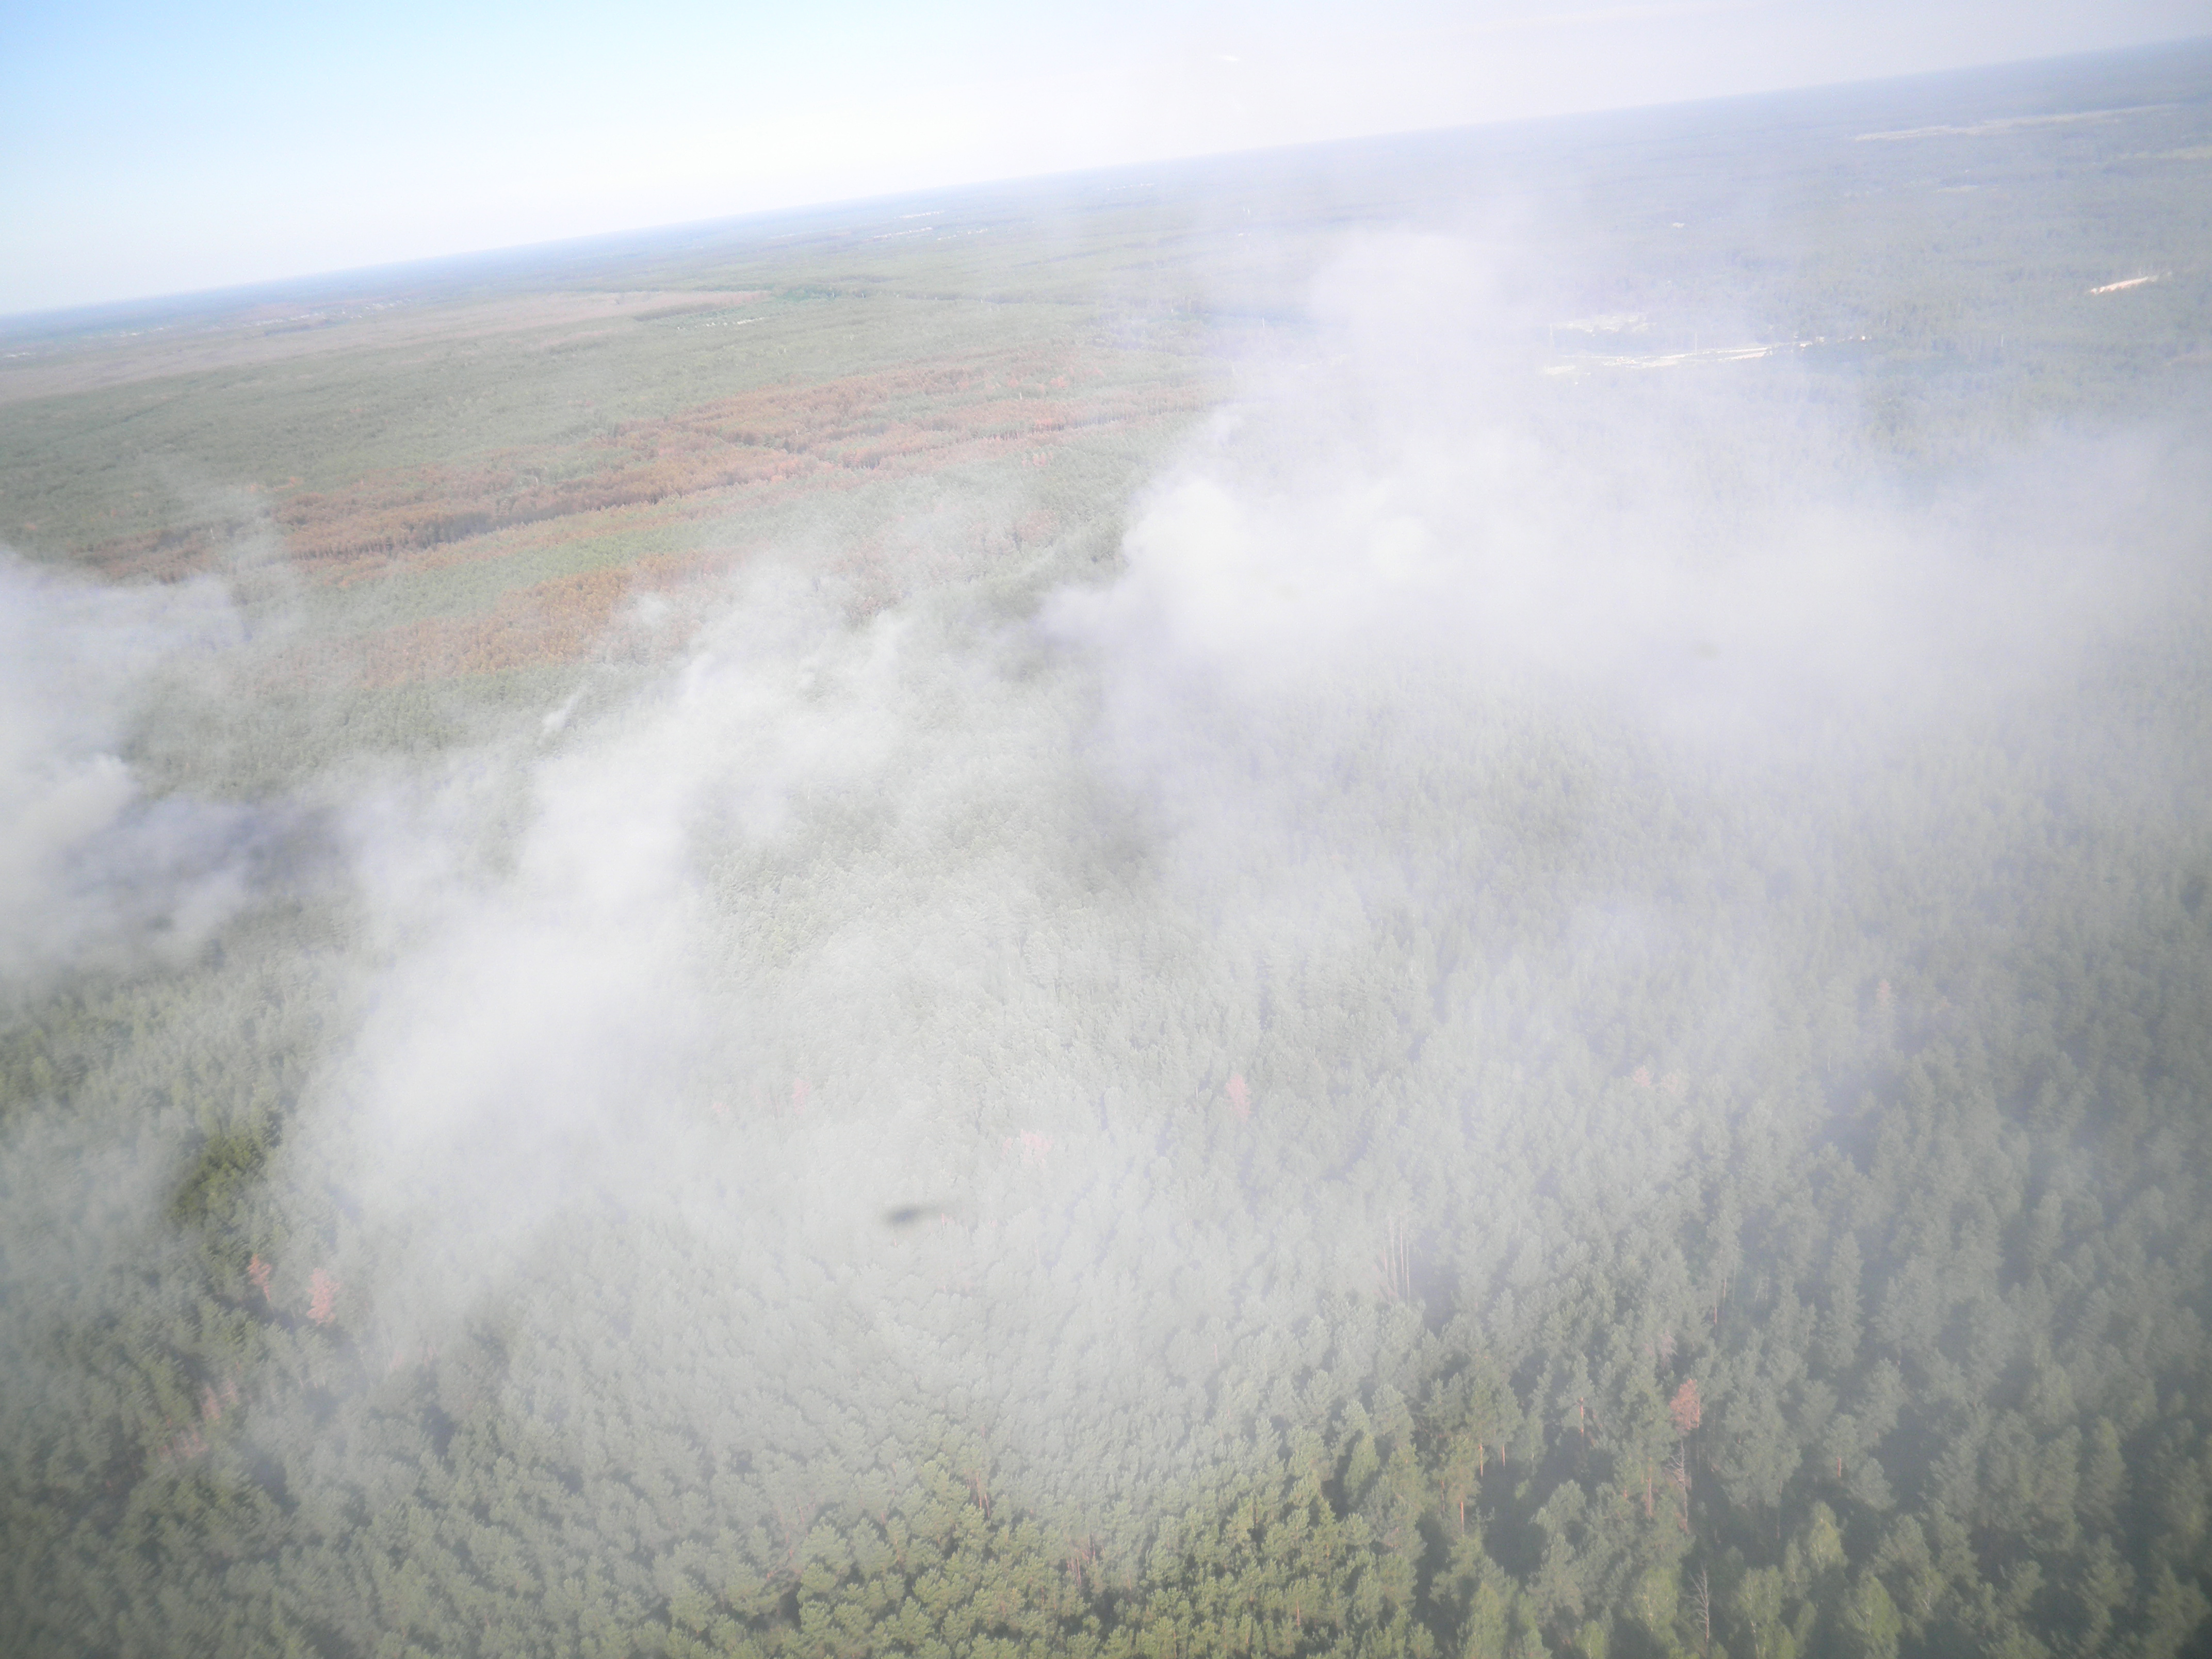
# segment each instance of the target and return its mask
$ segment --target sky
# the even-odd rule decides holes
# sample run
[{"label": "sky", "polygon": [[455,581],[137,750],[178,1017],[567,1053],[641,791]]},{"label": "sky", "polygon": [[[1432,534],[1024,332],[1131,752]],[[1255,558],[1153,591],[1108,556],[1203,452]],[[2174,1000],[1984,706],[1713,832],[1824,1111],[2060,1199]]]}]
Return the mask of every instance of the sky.
[{"label": "sky", "polygon": [[1369,5],[1147,1],[1072,9],[980,0],[925,8],[861,0],[799,6],[398,3],[368,9],[245,3],[31,5],[12,0],[0,25],[0,315],[167,294],[842,199],[1179,156],[1830,83],[2180,39],[2212,30],[2209,0],[1407,0]]}]

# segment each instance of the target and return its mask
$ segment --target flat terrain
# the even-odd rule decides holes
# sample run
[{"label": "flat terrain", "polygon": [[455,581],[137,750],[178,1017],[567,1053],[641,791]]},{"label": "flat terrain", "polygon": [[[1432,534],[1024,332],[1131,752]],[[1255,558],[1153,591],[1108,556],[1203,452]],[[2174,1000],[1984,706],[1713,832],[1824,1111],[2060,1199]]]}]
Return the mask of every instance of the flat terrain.
[{"label": "flat terrain", "polygon": [[[954,512],[978,550],[1099,531],[1200,411],[1224,396],[1237,361],[1309,328],[1311,276],[1351,235],[1407,227],[1545,250],[1554,270],[1512,272],[1523,292],[1486,301],[1522,330],[1532,365],[1567,377],[1784,357],[1825,370],[1900,453],[1937,458],[2057,416],[2195,395],[2205,375],[2212,165],[2186,58],[2100,70],[2111,86],[2014,70],[1951,89],[1954,121],[1884,127],[1918,107],[1915,88],[1800,96],[1754,150],[1738,149],[1731,125],[1765,119],[1759,100],[1720,116],[1674,111],[1365,144],[833,210],[217,297],[0,325],[0,528],[19,551],[128,580],[175,580],[267,537],[318,590],[330,679],[374,689],[575,660],[632,589],[694,580],[808,527],[823,556],[866,565],[872,604],[923,579],[891,553],[902,523]],[[2037,110],[2106,93],[2110,106]]]},{"label": "flat terrain", "polygon": [[2152,52],[1028,182],[0,323],[0,1646],[23,1656],[1360,1656],[1412,1659],[2185,1659],[2212,1650],[2212,44]]}]

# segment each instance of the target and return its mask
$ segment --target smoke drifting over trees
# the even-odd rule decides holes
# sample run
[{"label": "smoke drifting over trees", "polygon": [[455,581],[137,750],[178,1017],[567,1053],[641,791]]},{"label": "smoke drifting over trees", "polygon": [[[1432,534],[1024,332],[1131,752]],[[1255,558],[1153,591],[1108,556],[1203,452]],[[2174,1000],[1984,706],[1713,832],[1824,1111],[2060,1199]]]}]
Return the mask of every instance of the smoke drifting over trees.
[{"label": "smoke drifting over trees", "polygon": [[[0,1033],[0,1634],[21,1652],[1315,1653],[2176,1653],[2207,1639],[2212,1143],[2211,489],[2202,472],[2203,271],[2092,296],[2097,204],[2156,199],[2177,248],[2206,217],[2203,76],[2106,63],[2061,79],[1830,94],[1792,126],[1768,106],[1413,151],[1425,184],[1356,152],[1217,167],[1146,196],[931,208],[951,248],[874,249],[875,228],[549,260],[544,282],[742,297],[750,382],[656,414],[619,366],[693,361],[673,331],[720,313],[662,305],[605,346],[550,334],[514,373],[625,409],[532,437],[668,487],[485,491],[482,527],[284,572],[269,539],[342,498],[313,476],[267,514],[206,491],[174,510],[180,583],[98,586],[49,565],[139,559],[47,448],[21,470],[75,538],[0,568],[5,1033]],[[2094,161],[2068,237],[2018,252],[2002,358],[1912,319],[1998,307],[1963,242],[1838,297],[1824,275],[1869,198],[1924,229],[1930,161],[1861,133],[2100,94],[2112,115],[1992,137],[2015,205]],[[629,585],[588,648],[384,684],[362,644],[612,571]],[[1675,218],[1765,146],[1751,241],[1678,251]],[[815,410],[835,449],[767,468],[726,401]],[[869,357],[960,347],[1027,333],[983,386]],[[380,434],[354,487],[379,515],[420,481],[403,436]],[[325,370],[354,409],[411,368],[369,339]],[[235,407],[294,425],[289,381]],[[2157,326],[2080,319],[2134,295]],[[94,418],[57,396],[39,432]]]},{"label": "smoke drifting over trees", "polygon": [[238,619],[218,586],[196,582],[160,592],[95,587],[28,567],[11,556],[0,564],[0,966],[9,981],[41,982],[53,970],[133,963],[146,957],[188,962],[244,902],[256,836],[250,814],[173,797],[150,799],[117,748],[161,676],[190,658],[235,642]]}]

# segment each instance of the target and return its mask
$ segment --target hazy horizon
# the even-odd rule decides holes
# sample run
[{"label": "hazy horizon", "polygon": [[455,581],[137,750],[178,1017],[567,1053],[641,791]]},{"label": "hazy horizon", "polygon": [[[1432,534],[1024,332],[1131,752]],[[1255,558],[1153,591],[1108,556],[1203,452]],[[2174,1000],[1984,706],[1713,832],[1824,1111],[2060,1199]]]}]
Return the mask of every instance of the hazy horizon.
[{"label": "hazy horizon", "polygon": [[[0,1648],[28,1659],[641,1657],[1273,1659],[2201,1659],[2212,1642],[2212,41],[1796,92],[1258,150],[725,220],[10,326],[0,366]],[[1825,38],[1759,7],[1683,5],[1607,20]]]},{"label": "hazy horizon", "polygon": [[[1348,31],[1323,9],[1122,15],[1111,39],[1085,41],[1090,22],[1058,23],[1042,35],[992,24],[989,5],[946,15],[942,38],[914,40],[830,14],[805,27],[787,21],[747,74],[776,77],[759,115],[726,130],[705,57],[672,43],[711,27],[680,6],[653,13],[639,37],[607,39],[555,11],[495,32],[489,12],[465,23],[441,11],[392,15],[370,36],[249,27],[245,9],[204,12],[183,31],[125,6],[100,21],[17,18],[14,52],[0,52],[0,138],[14,153],[0,187],[19,252],[0,279],[0,317],[26,316],[303,281],[823,207],[1338,142],[1798,92],[2199,42],[2206,33],[2198,9],[2175,0],[2135,0],[2089,12],[1954,0],[1939,9],[1871,4],[1812,25],[1773,0],[1670,0],[1595,9],[1538,5],[1510,14],[1444,12],[1422,0]],[[635,106],[629,127],[595,116],[596,152],[582,155],[574,109]],[[909,83],[931,65],[951,79],[926,97]],[[302,85],[329,83],[329,106],[302,101]]]}]

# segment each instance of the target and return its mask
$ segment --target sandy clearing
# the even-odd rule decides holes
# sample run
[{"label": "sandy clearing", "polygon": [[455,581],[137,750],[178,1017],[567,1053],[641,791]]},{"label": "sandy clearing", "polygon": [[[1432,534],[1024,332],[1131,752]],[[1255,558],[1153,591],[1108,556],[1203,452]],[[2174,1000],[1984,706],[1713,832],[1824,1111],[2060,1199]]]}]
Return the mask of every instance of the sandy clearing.
[{"label": "sandy clearing", "polygon": [[1592,335],[1642,331],[1647,325],[1645,313],[1620,312],[1606,313],[1563,321],[1554,325],[1559,330]]},{"label": "sandy clearing", "polygon": [[1888,142],[1940,137],[1984,136],[2032,128],[2114,119],[2130,115],[2176,108],[2174,103],[2156,104],[2041,115],[2000,118],[1966,125],[1942,125],[1856,134],[1853,142]]},{"label": "sandy clearing", "polygon": [[1801,341],[1791,343],[1762,343],[1639,356],[1585,356],[1571,362],[1544,366],[1543,373],[1553,374],[1572,374],[1586,369],[1644,369],[1664,368],[1695,363],[1715,363],[1755,361],[1792,349],[1802,349],[1821,342]]}]

